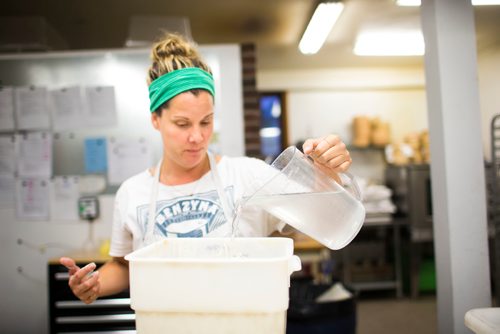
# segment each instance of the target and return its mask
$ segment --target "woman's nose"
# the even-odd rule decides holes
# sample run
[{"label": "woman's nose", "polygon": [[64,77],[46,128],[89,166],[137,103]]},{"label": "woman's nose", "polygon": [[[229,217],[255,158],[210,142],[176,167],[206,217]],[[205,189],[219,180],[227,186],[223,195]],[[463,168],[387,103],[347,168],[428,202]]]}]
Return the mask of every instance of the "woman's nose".
[{"label": "woman's nose", "polygon": [[189,135],[189,138],[188,138],[190,142],[198,142],[203,140],[203,137],[201,129],[198,127],[193,127],[193,128]]}]

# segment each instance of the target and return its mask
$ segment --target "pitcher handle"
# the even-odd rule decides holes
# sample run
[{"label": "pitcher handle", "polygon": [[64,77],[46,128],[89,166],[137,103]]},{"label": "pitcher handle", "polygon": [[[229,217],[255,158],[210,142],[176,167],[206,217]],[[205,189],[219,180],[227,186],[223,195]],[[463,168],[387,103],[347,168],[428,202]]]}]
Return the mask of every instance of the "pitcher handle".
[{"label": "pitcher handle", "polygon": [[[353,196],[359,201],[362,201],[362,194],[360,189],[355,179],[354,175],[353,175],[349,172],[344,172],[339,174],[341,178],[343,183],[349,187],[351,191],[350,191]],[[344,179],[347,178],[347,180]]]}]

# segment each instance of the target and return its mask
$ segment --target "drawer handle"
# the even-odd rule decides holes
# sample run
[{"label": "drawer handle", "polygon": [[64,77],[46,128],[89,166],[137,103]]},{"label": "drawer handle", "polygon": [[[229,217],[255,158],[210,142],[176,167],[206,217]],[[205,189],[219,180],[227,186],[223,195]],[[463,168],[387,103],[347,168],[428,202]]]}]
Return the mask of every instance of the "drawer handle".
[{"label": "drawer handle", "polygon": [[58,317],[55,319],[56,323],[61,324],[70,324],[87,323],[85,324],[92,323],[110,323],[128,321],[135,321],[135,314],[121,314],[119,315],[113,315],[91,316],[82,316],[62,317]]},{"label": "drawer handle", "polygon": [[69,280],[69,273],[67,272],[56,272],[54,276],[57,281]]},{"label": "drawer handle", "polygon": [[101,331],[81,332],[58,332],[58,334],[137,334],[136,330],[108,330],[106,331]]},{"label": "drawer handle", "polygon": [[96,308],[114,306],[130,306],[130,298],[117,298],[113,299],[105,299],[97,300],[90,304],[86,304],[79,300],[75,301],[59,301],[55,302],[55,307],[60,309],[75,308]]}]

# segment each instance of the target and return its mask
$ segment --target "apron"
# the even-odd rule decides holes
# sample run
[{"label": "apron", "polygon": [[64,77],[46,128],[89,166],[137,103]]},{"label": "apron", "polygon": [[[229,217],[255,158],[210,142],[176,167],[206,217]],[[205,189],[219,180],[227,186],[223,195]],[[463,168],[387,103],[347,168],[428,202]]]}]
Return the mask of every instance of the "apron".
[{"label": "apron", "polygon": [[[149,204],[149,211],[147,227],[142,239],[142,244],[140,248],[162,239],[166,237],[154,236],[154,232],[157,200],[159,185],[160,168],[163,160],[161,159],[157,164],[154,175]],[[216,187],[217,193],[220,200],[225,218],[227,223],[231,222],[233,217],[233,213],[231,209],[221,181],[218,171],[215,156],[209,151],[207,151],[210,167],[210,172],[213,181]]]}]

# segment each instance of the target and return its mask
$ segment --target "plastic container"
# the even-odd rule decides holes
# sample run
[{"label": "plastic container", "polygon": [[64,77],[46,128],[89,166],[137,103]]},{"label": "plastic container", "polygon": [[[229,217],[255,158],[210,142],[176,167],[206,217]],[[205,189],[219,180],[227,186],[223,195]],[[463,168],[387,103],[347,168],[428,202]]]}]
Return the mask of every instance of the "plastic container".
[{"label": "plastic container", "polygon": [[286,323],[286,311],[288,307],[290,278],[291,273],[301,269],[300,259],[293,254],[293,240],[288,238],[170,238],[151,244],[124,257],[129,261],[131,306],[136,312],[136,331],[141,334],[167,332],[171,334],[196,333],[238,333],[242,334],[265,333],[273,334],[285,333]]},{"label": "plastic container", "polygon": [[469,310],[465,314],[464,320],[466,327],[476,334],[495,334],[500,333],[500,307],[487,307],[483,308],[477,308]]},{"label": "plastic container", "polygon": [[365,209],[360,200],[359,190],[353,177],[348,174],[341,174],[343,185],[338,184],[334,179],[317,166],[309,156],[305,155],[295,147],[291,146],[284,150],[271,165],[276,169],[276,174],[247,199],[245,205],[254,205],[262,208],[281,220],[333,250],[341,249],[350,243],[358,233],[363,224],[365,216]]}]

